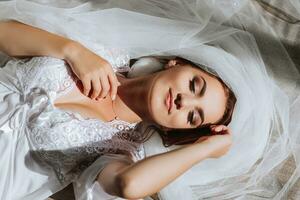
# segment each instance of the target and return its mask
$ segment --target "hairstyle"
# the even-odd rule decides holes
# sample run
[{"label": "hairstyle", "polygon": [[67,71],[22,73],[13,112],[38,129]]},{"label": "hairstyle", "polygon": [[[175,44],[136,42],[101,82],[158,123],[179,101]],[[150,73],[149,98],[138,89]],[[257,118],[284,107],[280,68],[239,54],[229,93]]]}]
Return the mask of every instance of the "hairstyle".
[{"label": "hairstyle", "polygon": [[[149,128],[152,128],[156,130],[159,134],[162,139],[163,144],[166,148],[167,147],[174,145],[181,145],[194,143],[196,141],[201,137],[211,135],[210,127],[209,126],[213,124],[207,124],[205,125],[201,125],[195,128],[185,129],[173,129],[169,131],[165,131],[161,129],[155,125],[150,125]],[[203,69],[203,65],[200,69],[199,66],[192,62],[183,58],[179,57],[177,57],[178,60],[183,63],[188,64],[198,69],[202,70],[218,80],[222,85],[224,89],[227,101],[226,102],[226,106],[225,111],[221,119],[214,124],[218,124],[227,125],[230,123],[235,105],[235,104],[237,100],[234,93],[233,92],[224,82],[221,78],[217,76],[207,72]],[[148,140],[152,134],[147,136],[146,136],[144,141]]]}]

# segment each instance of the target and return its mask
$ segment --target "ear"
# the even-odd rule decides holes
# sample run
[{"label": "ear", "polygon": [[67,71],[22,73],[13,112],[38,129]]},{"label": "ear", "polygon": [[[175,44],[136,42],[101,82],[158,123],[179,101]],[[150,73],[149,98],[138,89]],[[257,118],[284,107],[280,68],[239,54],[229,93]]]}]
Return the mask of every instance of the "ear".
[{"label": "ear", "polygon": [[166,65],[163,67],[166,69],[168,69],[175,66],[179,64],[179,63],[178,59],[170,59]]}]

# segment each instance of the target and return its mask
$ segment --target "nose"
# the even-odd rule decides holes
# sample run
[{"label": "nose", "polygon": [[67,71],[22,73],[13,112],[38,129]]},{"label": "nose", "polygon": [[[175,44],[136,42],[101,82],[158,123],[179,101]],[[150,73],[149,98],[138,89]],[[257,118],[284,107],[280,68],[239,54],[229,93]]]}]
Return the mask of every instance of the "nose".
[{"label": "nose", "polygon": [[174,99],[175,106],[176,104],[176,109],[180,110],[182,108],[190,107],[194,107],[194,106],[199,104],[199,102],[195,96],[193,95],[189,95],[178,93],[175,100]]}]

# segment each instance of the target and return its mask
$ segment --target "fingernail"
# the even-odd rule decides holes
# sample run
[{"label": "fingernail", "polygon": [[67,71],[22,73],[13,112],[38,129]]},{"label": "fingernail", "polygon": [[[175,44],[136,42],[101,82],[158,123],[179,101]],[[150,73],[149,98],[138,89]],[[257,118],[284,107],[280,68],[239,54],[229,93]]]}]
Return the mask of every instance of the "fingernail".
[{"label": "fingernail", "polygon": [[115,100],[116,96],[117,95],[113,95],[112,98],[112,100]]}]

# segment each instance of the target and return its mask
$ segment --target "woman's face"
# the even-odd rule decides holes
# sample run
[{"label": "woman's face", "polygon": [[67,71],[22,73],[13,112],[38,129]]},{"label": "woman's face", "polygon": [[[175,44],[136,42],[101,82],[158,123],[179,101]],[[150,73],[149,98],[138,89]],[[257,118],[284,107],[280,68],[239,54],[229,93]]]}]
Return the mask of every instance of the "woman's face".
[{"label": "woman's face", "polygon": [[193,67],[189,64],[180,64],[176,63],[168,69],[158,72],[154,77],[155,81],[153,81],[149,91],[149,102],[148,107],[152,119],[158,124],[167,128],[194,128],[200,125],[204,125],[210,123],[215,123],[222,118],[225,111],[226,101],[226,95],[223,86],[218,80],[207,73],[195,67]]}]

